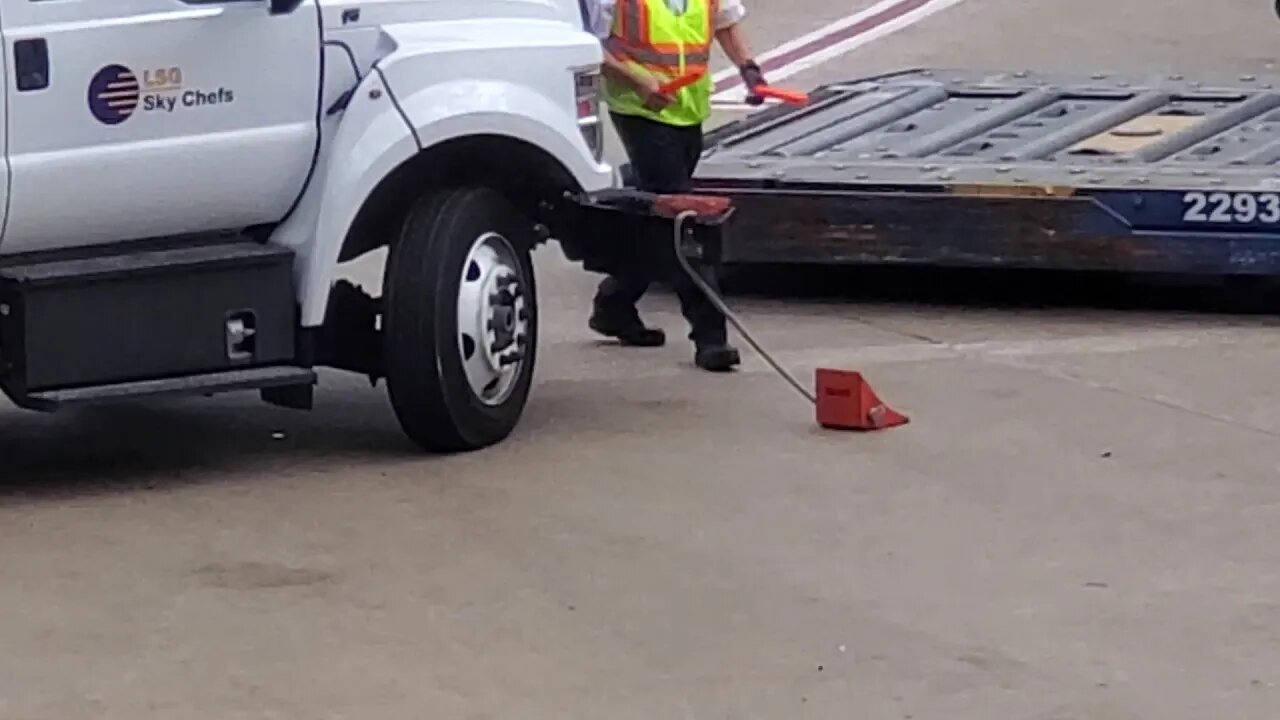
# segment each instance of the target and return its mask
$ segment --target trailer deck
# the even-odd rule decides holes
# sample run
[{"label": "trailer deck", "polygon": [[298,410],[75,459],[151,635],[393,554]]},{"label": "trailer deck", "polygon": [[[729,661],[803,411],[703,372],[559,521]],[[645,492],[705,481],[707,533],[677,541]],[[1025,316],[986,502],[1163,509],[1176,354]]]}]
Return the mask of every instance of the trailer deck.
[{"label": "trailer deck", "polygon": [[776,263],[891,264],[1261,275],[1280,273],[1280,78],[1230,78],[1075,76],[953,70],[913,70],[820,87],[805,107],[776,106],[707,133],[707,149],[695,179],[699,191],[733,196],[739,211],[724,243],[726,264]]}]

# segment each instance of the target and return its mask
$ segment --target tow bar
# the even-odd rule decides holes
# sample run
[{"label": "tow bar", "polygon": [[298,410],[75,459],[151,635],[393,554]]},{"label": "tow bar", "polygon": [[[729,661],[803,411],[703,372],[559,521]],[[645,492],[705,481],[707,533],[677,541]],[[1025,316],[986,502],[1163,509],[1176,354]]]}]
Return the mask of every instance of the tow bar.
[{"label": "tow bar", "polygon": [[815,407],[817,424],[828,429],[867,431],[891,428],[908,423],[910,419],[882,402],[860,372],[830,368],[817,368],[815,372],[815,390],[810,390],[776,360],[758,341],[722,298],[690,263],[704,258],[704,249],[686,225],[692,219],[719,225],[726,221],[734,209],[729,198],[701,195],[663,195],[655,199],[654,206],[655,213],[674,220],[673,252],[681,268],[706,297],[715,305],[758,355],[799,394]]}]

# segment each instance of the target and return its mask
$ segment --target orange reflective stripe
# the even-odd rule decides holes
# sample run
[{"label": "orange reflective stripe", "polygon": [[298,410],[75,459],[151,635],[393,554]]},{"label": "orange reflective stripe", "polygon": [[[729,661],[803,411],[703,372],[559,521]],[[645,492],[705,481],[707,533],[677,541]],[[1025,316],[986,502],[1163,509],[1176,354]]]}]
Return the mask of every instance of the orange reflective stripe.
[{"label": "orange reflective stripe", "polygon": [[[675,43],[655,43],[650,36],[649,11],[646,0],[617,0],[615,7],[615,34],[634,47],[652,48],[665,53],[679,53],[681,46]],[[719,4],[718,0],[710,0],[704,28],[704,36],[707,40],[694,46],[683,46],[686,53],[704,53],[709,57],[713,36],[713,18],[718,12]]]},{"label": "orange reflective stripe", "polygon": [[609,52],[621,59],[633,61],[645,65],[658,67],[667,70],[683,68],[688,72],[695,72],[696,68],[709,66],[710,58],[710,51],[678,53],[680,52],[664,52],[651,48],[633,47],[612,38],[604,44]]},{"label": "orange reflective stripe", "polygon": [[644,6],[644,0],[618,0],[615,9],[618,25],[616,34],[632,44],[641,45],[647,43],[647,10]]},{"label": "orange reflective stripe", "polygon": [[637,22],[633,31],[638,40],[642,43],[647,43],[650,38],[650,16],[648,0],[623,0],[628,2],[637,8]]},{"label": "orange reflective stripe", "polygon": [[628,37],[633,33],[636,26],[637,20],[633,15],[629,0],[618,0],[615,4],[613,26],[610,33],[611,36]]},{"label": "orange reflective stripe", "polygon": [[644,0],[619,0],[613,11],[617,14],[618,22],[618,35],[637,45],[643,44],[646,34],[646,22],[648,13],[645,13]]}]

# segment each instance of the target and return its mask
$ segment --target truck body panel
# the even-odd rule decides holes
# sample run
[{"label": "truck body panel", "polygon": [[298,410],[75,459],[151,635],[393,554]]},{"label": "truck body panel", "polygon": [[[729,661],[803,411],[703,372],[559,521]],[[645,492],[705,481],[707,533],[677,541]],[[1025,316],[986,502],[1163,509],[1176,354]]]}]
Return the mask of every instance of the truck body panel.
[{"label": "truck body panel", "polygon": [[509,21],[534,20],[553,21],[581,27],[582,22],[578,0],[468,0],[462,3],[451,0],[322,0],[321,5],[325,28],[391,27],[411,23],[442,23],[479,20],[491,23],[498,33],[503,32],[502,25]]},{"label": "truck body panel", "polygon": [[[296,199],[308,175],[317,138],[317,89],[321,78],[321,39],[317,3],[306,0],[292,13],[270,16],[262,3],[189,4],[175,0],[122,0],[109,3],[10,3],[0,21],[10,81],[6,113],[10,183],[7,216],[0,251],[5,254],[238,227],[278,221]],[[46,64],[42,78],[35,70],[42,56]]]}]

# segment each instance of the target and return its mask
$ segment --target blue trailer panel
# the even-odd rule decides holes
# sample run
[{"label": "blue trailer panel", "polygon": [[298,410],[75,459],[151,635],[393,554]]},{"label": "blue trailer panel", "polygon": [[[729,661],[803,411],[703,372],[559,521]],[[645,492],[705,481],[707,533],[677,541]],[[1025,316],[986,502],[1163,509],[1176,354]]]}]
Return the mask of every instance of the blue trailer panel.
[{"label": "blue trailer panel", "polygon": [[918,70],[819,87],[806,107],[777,106],[711,131],[696,179],[698,191],[733,196],[739,211],[724,241],[727,264],[776,263],[897,264],[1251,275],[1280,273],[1280,79],[1036,75],[1032,73]]}]

